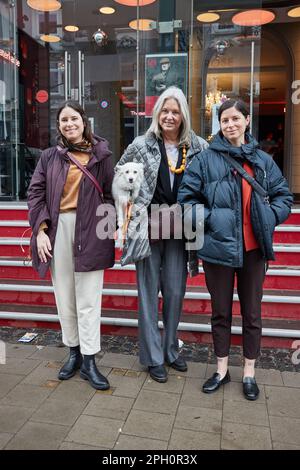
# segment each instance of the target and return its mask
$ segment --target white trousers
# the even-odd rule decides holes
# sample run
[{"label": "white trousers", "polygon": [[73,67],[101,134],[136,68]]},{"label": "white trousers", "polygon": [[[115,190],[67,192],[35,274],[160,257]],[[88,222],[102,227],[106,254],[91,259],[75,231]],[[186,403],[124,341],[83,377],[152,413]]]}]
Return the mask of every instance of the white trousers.
[{"label": "white trousers", "polygon": [[74,240],[76,217],[76,211],[59,214],[58,226],[51,266],[52,283],[53,284],[59,319],[61,324],[63,343],[69,347],[80,346],[81,353],[85,355],[93,355],[100,351],[100,328],[101,302],[103,283],[103,270],[87,272],[74,272]]}]

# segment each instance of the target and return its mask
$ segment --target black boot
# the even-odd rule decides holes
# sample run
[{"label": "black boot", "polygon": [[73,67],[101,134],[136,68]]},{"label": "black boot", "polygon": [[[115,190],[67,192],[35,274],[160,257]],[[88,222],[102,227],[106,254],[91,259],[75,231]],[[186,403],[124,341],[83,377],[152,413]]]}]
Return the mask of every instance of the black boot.
[{"label": "black boot", "polygon": [[74,376],[77,370],[80,369],[82,362],[82,356],[80,352],[80,348],[81,347],[78,346],[74,347],[70,347],[70,355],[68,360],[59,371],[58,378],[61,380],[67,380]]},{"label": "black boot", "polygon": [[95,363],[95,355],[83,355],[83,362],[80,371],[80,375],[83,379],[88,380],[92,387],[98,390],[107,390],[111,387],[108,381],[99,371]]}]

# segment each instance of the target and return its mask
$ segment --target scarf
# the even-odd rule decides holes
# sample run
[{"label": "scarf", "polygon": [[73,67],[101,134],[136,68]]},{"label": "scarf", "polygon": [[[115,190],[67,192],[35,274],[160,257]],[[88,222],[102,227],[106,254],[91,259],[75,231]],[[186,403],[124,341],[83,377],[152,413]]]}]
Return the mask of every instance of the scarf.
[{"label": "scarf", "polygon": [[61,133],[58,137],[57,142],[59,146],[63,148],[67,148],[70,152],[75,151],[83,152],[87,153],[91,153],[92,149],[92,143],[90,142],[86,139],[84,139],[80,142],[73,144],[74,143],[68,141]]}]

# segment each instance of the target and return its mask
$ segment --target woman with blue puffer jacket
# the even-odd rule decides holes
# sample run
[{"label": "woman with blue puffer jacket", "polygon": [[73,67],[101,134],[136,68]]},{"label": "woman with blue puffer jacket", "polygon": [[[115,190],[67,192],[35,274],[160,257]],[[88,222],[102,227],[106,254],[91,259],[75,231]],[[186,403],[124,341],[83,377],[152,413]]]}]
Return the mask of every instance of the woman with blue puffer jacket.
[{"label": "woman with blue puffer jacket", "polygon": [[[212,315],[212,332],[215,352],[217,357],[217,371],[204,384],[201,390],[205,393],[213,393],[222,385],[230,381],[228,362],[231,334],[232,308],[235,274],[237,278],[237,289],[242,317],[244,362],[243,391],[245,398],[249,400],[256,400],[259,394],[259,390],[255,380],[255,361],[260,354],[261,332],[261,304],[267,260],[274,259],[272,240],[275,226],[285,221],[290,214],[293,198],[286,181],[278,167],[271,157],[260,149],[257,142],[248,132],[250,118],[248,109],[243,102],[229,99],[219,107],[218,115],[220,130],[207,149],[195,156],[185,173],[178,194],[178,201],[183,205],[190,204],[195,230],[197,205],[204,204],[204,244],[198,252],[198,258],[202,259],[207,287],[211,295]],[[241,167],[255,180],[252,184],[240,174]],[[261,191],[266,193],[268,197],[262,197]],[[261,187],[257,191],[257,182]],[[238,170],[236,163],[241,166]]]}]

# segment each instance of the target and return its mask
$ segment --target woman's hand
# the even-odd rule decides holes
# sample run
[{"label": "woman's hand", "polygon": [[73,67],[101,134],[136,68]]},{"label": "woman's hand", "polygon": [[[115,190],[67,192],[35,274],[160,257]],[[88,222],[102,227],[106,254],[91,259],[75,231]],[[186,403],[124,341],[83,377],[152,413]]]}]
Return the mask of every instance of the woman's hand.
[{"label": "woman's hand", "polygon": [[39,258],[42,262],[46,263],[47,261],[47,256],[52,259],[52,256],[50,252],[52,249],[49,237],[48,236],[43,230],[40,230],[40,231],[37,236],[37,249]]}]

